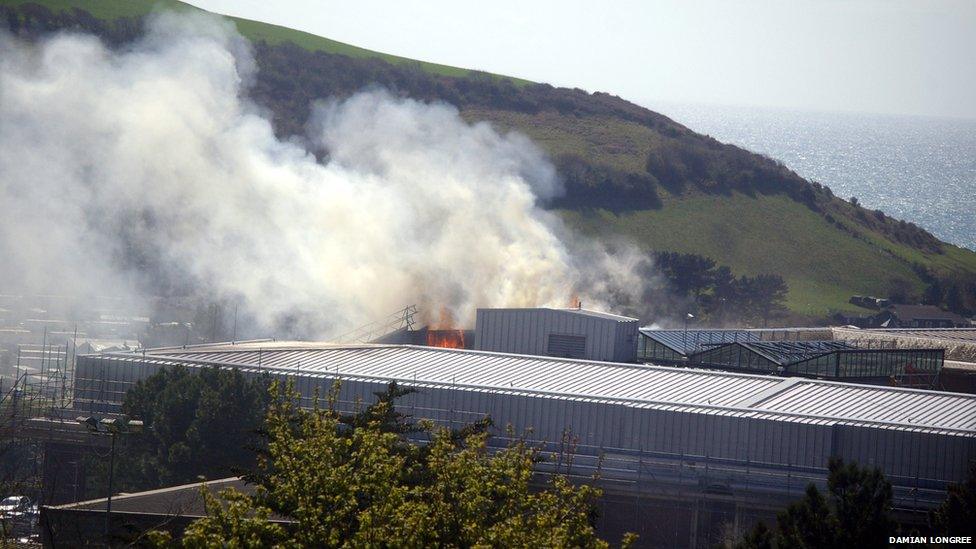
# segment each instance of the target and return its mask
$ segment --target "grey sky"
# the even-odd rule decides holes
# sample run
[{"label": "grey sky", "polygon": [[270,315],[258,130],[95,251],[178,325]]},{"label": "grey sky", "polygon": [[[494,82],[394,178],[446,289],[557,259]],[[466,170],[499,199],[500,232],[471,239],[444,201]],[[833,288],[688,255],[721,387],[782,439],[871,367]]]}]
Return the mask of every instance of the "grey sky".
[{"label": "grey sky", "polygon": [[371,49],[434,62],[496,72],[559,85],[611,92],[649,107],[666,101],[764,106],[796,109],[933,115],[976,118],[976,0],[740,0],[609,2],[499,0],[479,3],[438,0],[420,2],[365,0],[342,2],[303,0],[190,0],[204,9],[288,26]]}]

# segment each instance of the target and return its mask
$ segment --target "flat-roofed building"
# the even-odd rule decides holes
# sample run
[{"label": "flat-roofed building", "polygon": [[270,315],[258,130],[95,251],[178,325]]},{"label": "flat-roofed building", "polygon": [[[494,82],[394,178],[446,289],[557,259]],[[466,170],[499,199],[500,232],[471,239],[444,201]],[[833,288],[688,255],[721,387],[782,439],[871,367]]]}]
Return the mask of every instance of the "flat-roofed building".
[{"label": "flat-roofed building", "polygon": [[583,309],[524,308],[512,309],[496,309],[477,309],[474,348],[478,350],[522,354],[605,361],[631,362],[636,360],[638,329],[638,319],[619,315]]}]

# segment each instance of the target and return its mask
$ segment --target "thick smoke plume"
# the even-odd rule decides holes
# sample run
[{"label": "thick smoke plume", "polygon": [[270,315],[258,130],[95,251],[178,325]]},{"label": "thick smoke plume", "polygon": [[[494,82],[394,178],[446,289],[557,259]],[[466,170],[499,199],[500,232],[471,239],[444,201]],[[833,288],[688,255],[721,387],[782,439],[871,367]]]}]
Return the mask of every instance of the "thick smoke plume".
[{"label": "thick smoke plume", "polygon": [[[382,316],[412,302],[469,323],[477,306],[565,306],[577,294],[588,307],[633,301],[639,286],[633,275],[635,254],[613,254],[575,237],[537,203],[561,192],[554,168],[528,139],[517,134],[499,135],[488,124],[466,124],[451,105],[421,103],[374,90],[317,105],[308,141],[276,139],[268,118],[245,97],[256,68],[246,42],[227,24],[213,18],[161,15],[150,22],[146,38],[122,51],[111,51],[90,35],[58,35],[32,45],[0,36],[0,287],[23,291],[142,296],[163,291],[191,291],[240,302],[263,330],[321,337]],[[321,162],[310,150],[328,151]]]}]

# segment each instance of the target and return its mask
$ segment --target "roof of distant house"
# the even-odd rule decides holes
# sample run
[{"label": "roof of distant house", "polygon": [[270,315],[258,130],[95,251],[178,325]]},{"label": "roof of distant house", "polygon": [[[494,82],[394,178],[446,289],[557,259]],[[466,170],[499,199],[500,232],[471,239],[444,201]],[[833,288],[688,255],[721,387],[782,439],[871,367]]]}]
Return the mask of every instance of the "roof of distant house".
[{"label": "roof of distant house", "polygon": [[966,321],[963,317],[955,313],[943,310],[933,305],[917,305],[895,304],[887,308],[898,317],[901,321],[910,321],[915,319],[938,320],[949,320],[955,323],[965,323]]}]

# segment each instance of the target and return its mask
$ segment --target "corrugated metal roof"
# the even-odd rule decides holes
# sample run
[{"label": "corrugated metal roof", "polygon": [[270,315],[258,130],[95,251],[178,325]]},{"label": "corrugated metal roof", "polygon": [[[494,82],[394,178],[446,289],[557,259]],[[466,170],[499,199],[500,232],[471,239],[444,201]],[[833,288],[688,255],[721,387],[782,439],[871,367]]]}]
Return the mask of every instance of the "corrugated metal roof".
[{"label": "corrugated metal roof", "polygon": [[976,343],[976,329],[970,328],[917,329],[911,328],[904,328],[902,329],[867,329],[859,330],[860,333],[869,334],[879,334],[896,337],[900,336],[963,342],[972,343]]},{"label": "corrugated metal roof", "polygon": [[[857,347],[845,341],[757,341],[753,342],[742,342],[719,345],[719,347],[726,345],[738,345],[750,351],[755,352],[781,366],[787,366],[828,354],[838,350],[848,350],[857,349]],[[713,346],[707,350],[717,348]]]},{"label": "corrugated metal roof", "polygon": [[516,311],[520,312],[543,311],[552,311],[570,314],[588,316],[621,322],[638,322],[640,319],[600,311],[578,308],[493,308],[489,309],[481,309],[487,311]]},{"label": "corrugated metal roof", "polygon": [[937,426],[941,428],[976,431],[976,397],[969,395],[923,391],[892,390],[873,386],[826,384],[806,381],[798,383],[758,404],[763,410],[793,412],[834,417],[851,417],[862,420],[917,426]]},{"label": "corrugated metal roof", "polygon": [[754,330],[705,330],[701,329],[687,330],[667,330],[642,328],[640,333],[675,351],[685,355],[699,351],[709,345],[725,343],[761,341],[762,331]]},{"label": "corrugated metal roof", "polygon": [[339,377],[347,379],[397,380],[411,385],[440,386],[620,403],[632,406],[776,418],[780,420],[825,423],[850,423],[902,429],[918,429],[976,436],[976,395],[970,395],[810,380],[668,367],[621,364],[425,347],[386,345],[338,346],[320,344],[264,343],[150,350],[137,353],[107,353],[106,357],[173,363],[186,362],[278,370],[300,375]]},{"label": "corrugated metal roof", "polygon": [[150,354],[171,359],[268,368],[280,368],[306,373],[317,372],[352,377],[363,377],[452,384],[474,387],[519,389],[526,391],[610,399],[660,401],[678,404],[731,405],[757,391],[779,383],[781,379],[760,376],[713,372],[533,356],[408,346],[377,345],[371,346],[340,347],[236,349],[231,346],[181,350],[150,351]]}]

